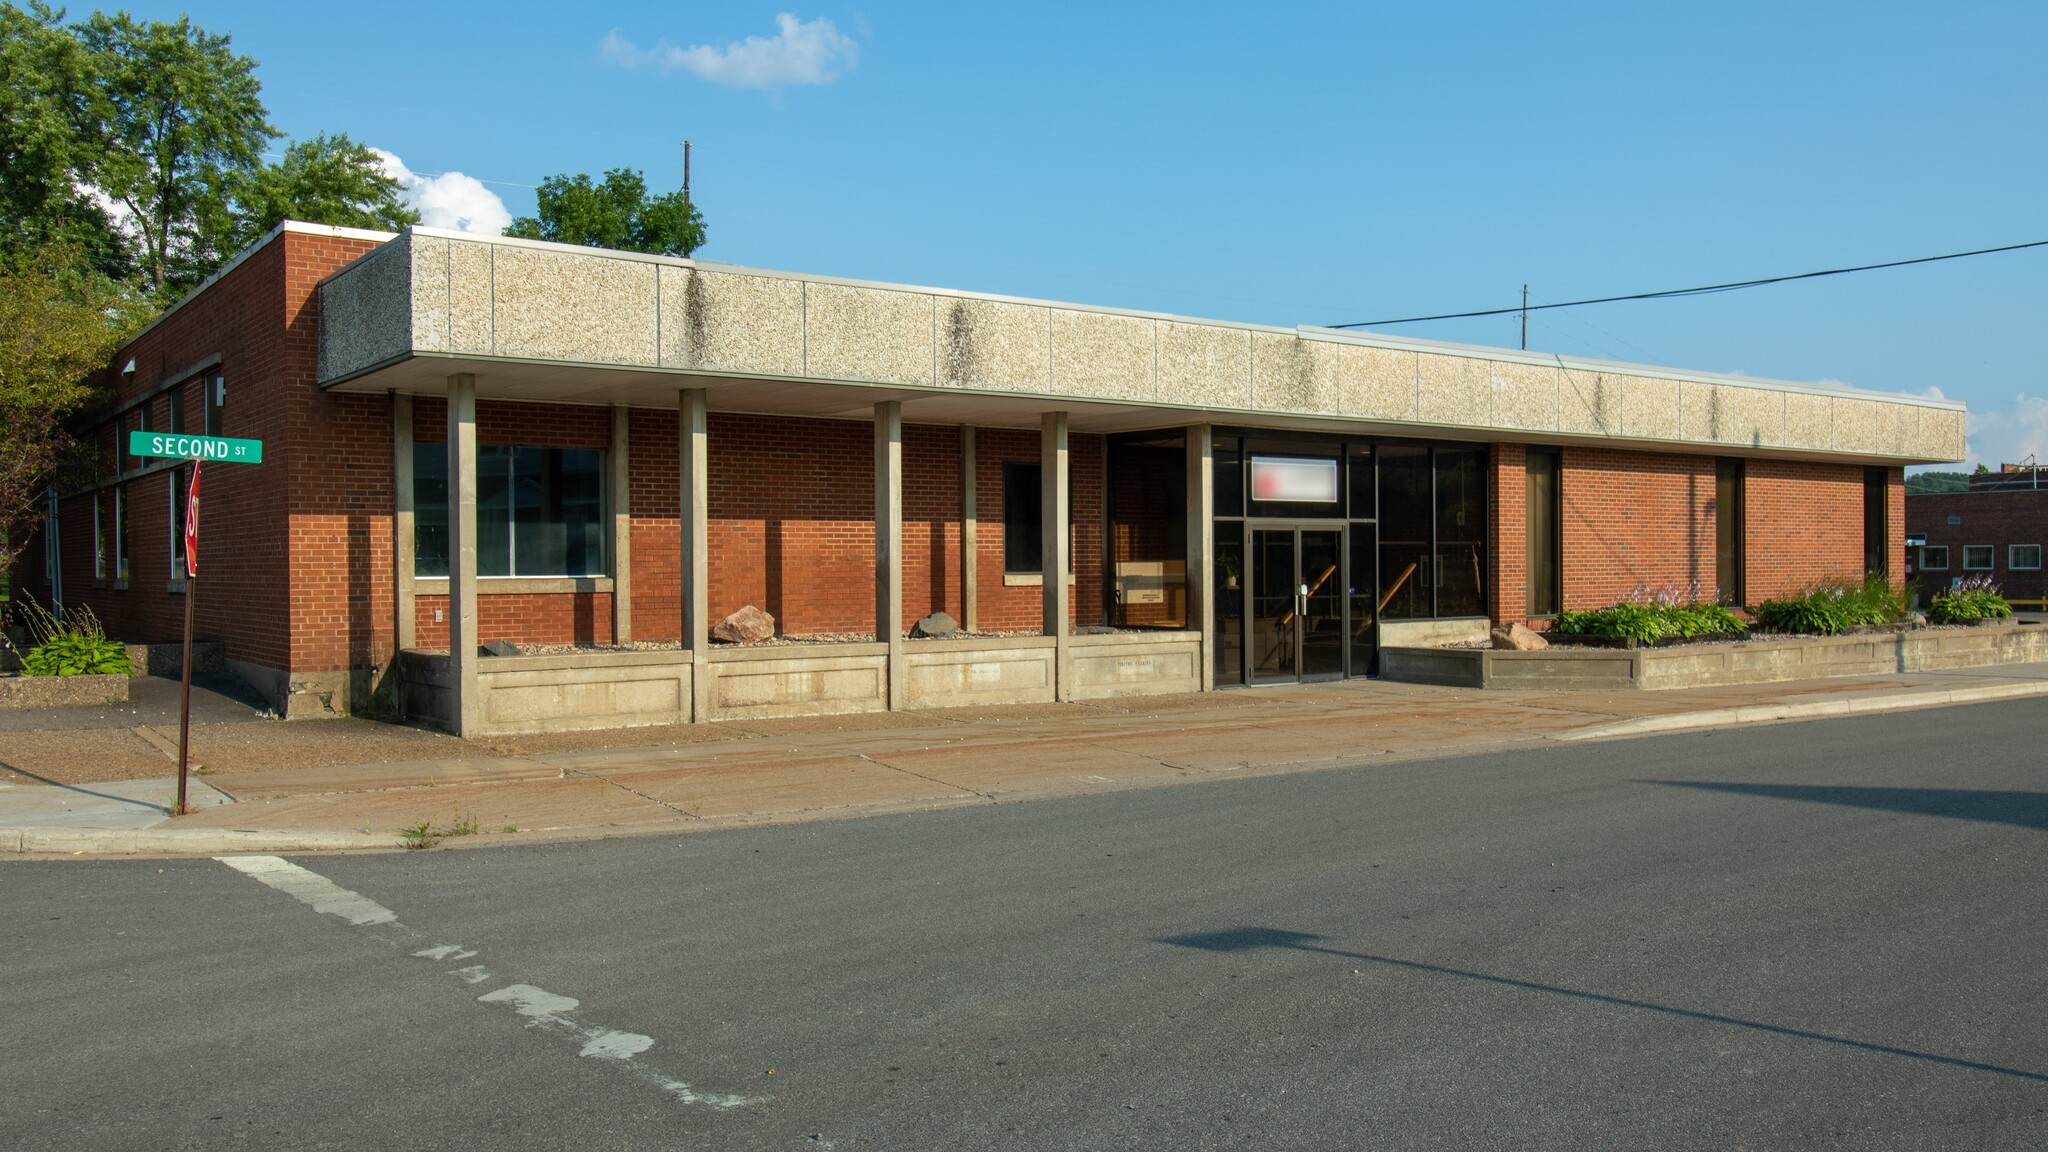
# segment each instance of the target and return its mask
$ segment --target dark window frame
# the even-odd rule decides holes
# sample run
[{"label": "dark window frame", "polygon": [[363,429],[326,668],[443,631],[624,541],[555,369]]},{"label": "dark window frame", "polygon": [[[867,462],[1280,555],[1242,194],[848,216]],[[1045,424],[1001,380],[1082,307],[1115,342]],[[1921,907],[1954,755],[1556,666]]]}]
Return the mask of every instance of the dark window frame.
[{"label": "dark window frame", "polygon": [[[478,445],[479,463],[478,505],[479,579],[597,579],[614,575],[610,487],[611,452],[601,447],[488,443]],[[420,440],[414,442],[414,566],[416,578],[446,578],[452,565],[445,440]],[[525,453],[540,453],[539,474],[558,483],[542,492],[554,498],[541,519],[521,525],[519,484],[533,478],[519,467]],[[522,567],[520,543],[523,529],[531,534],[535,523],[542,532],[560,530],[563,561],[559,571]],[[569,470],[566,466],[568,453],[590,454],[595,467],[575,470],[574,484],[591,486],[590,498],[575,502],[589,511],[579,520],[562,515]],[[502,518],[487,525],[483,474],[488,458],[504,460]],[[566,561],[570,554],[592,555],[597,559],[580,567]],[[483,555],[495,539],[503,542],[502,564],[496,553]],[[579,548],[572,535],[580,528],[585,535]],[[543,558],[549,543],[543,539],[539,545]]]},{"label": "dark window frame", "polygon": [[[1920,570],[1925,571],[1948,571],[1951,561],[1949,545],[1943,545],[1923,545],[1920,550]],[[1938,565],[1930,561],[1930,556],[1935,553],[1939,553],[1941,561]]]},{"label": "dark window frame", "polygon": [[[1527,530],[1525,553],[1525,586],[1528,615],[1532,617],[1554,616],[1562,611],[1564,585],[1562,533],[1563,474],[1561,449],[1556,447],[1530,447],[1525,452],[1525,495]],[[1537,473],[1547,472],[1547,507],[1539,509],[1535,498]],[[1547,579],[1538,580],[1539,550],[1543,553],[1541,560]]]},{"label": "dark window frame", "polygon": [[1716,573],[1717,593],[1721,604],[1740,607],[1746,604],[1747,532],[1746,505],[1746,461],[1738,457],[1716,457]]}]

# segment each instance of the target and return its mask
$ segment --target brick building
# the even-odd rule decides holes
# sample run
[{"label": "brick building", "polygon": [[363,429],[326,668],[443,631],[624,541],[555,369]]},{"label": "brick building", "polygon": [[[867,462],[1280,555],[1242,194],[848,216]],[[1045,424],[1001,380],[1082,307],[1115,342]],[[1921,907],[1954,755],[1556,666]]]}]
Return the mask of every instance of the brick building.
[{"label": "brick building", "polygon": [[[1670,587],[1752,603],[1826,575],[1904,571],[1904,465],[1960,457],[1964,412],[1951,402],[1308,328],[1282,329],[772,272],[416,228],[397,236],[286,223],[131,341],[106,371],[115,401],[85,429],[99,451],[95,476],[65,489],[23,577],[37,595],[91,604],[118,637],[142,642],[175,637],[190,590],[200,633],[288,715],[405,714],[470,734],[551,727],[1059,699],[1372,674],[1381,646],[1483,636],[1486,627]],[[263,439],[263,464],[204,468],[200,579],[188,591],[177,558],[184,463],[129,457],[125,438],[139,428]],[[774,615],[786,644],[713,645],[707,628],[749,603]],[[905,629],[936,610],[960,621],[964,636],[906,639]],[[528,650],[514,657],[477,654],[499,639]]]},{"label": "brick building", "polygon": [[2007,598],[2025,607],[2048,610],[2048,577],[2043,577],[2043,548],[2048,545],[2048,469],[2005,463],[1999,470],[1972,475],[1964,492],[1912,494],[1907,500],[1906,531],[1922,543],[1907,552],[1908,568],[1924,596],[1969,577],[1988,576]]}]

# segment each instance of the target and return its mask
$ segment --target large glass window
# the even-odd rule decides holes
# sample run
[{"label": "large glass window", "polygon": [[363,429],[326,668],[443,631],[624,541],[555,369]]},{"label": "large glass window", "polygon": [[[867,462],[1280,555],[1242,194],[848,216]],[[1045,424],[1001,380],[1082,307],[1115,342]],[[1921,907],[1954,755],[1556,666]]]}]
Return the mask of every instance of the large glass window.
[{"label": "large glass window", "polygon": [[1436,616],[1443,617],[1478,616],[1487,612],[1485,574],[1487,522],[1487,499],[1486,450],[1438,448],[1435,452],[1437,592]]},{"label": "large glass window", "polygon": [[1527,453],[1526,478],[1527,531],[1526,540],[1527,588],[1527,611],[1532,616],[1554,615],[1561,609],[1561,454],[1556,448],[1530,448]]},{"label": "large glass window", "polygon": [[113,488],[115,579],[125,583],[130,577],[128,518],[125,486],[118,485]]},{"label": "large glass window", "polygon": [[[598,576],[607,572],[606,535],[603,503],[605,452],[601,449],[492,444],[477,447],[478,576],[563,577]],[[414,444],[415,571],[418,576],[447,576],[450,560],[446,442],[424,441]]]},{"label": "large glass window", "polygon": [[216,436],[224,435],[223,429],[225,392],[224,376],[216,370],[206,376],[203,383],[204,393],[204,434]]},{"label": "large glass window", "polygon": [[1888,486],[1888,469],[1882,466],[1865,467],[1864,502],[1864,567],[1866,573],[1889,573],[1891,567],[1890,558],[1887,490]]},{"label": "large glass window", "polygon": [[1744,463],[1740,458],[1723,458],[1716,460],[1716,494],[1717,576],[1719,599],[1722,604],[1740,606],[1745,603],[1745,504]]},{"label": "large glass window", "polygon": [[1219,684],[1237,684],[1243,681],[1244,636],[1243,602],[1244,592],[1241,582],[1243,559],[1243,521],[1217,522],[1214,543],[1214,609],[1216,636],[1215,657],[1215,681]]},{"label": "large glass window", "polygon": [[1042,474],[1041,465],[1007,461],[1003,466],[1004,548],[1004,572],[1016,575],[1043,574]]},{"label": "large glass window", "polygon": [[1382,616],[1388,619],[1428,618],[1434,612],[1430,594],[1433,579],[1431,560],[1431,479],[1428,447],[1383,446],[1379,452],[1380,596],[1385,601]]}]

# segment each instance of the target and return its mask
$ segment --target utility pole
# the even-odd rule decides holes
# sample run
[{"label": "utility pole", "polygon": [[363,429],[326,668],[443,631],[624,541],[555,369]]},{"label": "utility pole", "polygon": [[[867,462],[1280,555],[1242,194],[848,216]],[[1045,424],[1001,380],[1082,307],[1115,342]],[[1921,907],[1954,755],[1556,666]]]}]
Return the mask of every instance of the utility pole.
[{"label": "utility pole", "polygon": [[1521,335],[1520,346],[1522,350],[1526,350],[1527,343],[1528,303],[1528,287],[1526,283],[1522,286]]},{"label": "utility pole", "polygon": [[683,195],[686,203],[692,203],[691,192],[691,158],[692,144],[688,139],[682,142],[684,153]]}]

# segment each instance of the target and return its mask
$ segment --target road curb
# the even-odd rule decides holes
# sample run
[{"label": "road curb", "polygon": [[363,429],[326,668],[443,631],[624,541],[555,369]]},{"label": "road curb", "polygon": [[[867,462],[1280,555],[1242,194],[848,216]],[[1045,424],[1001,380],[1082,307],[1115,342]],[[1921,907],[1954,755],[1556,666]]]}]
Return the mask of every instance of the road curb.
[{"label": "road curb", "polygon": [[1742,724],[1835,717],[2024,697],[2048,695],[2048,681],[2025,682],[1784,704],[1756,705],[1636,718],[1549,736],[1551,740],[1566,742],[1736,726]]},{"label": "road curb", "polygon": [[0,828],[0,852],[55,854],[118,855],[306,852],[398,848],[403,844],[396,835],[245,830],[190,829],[118,829]]}]

